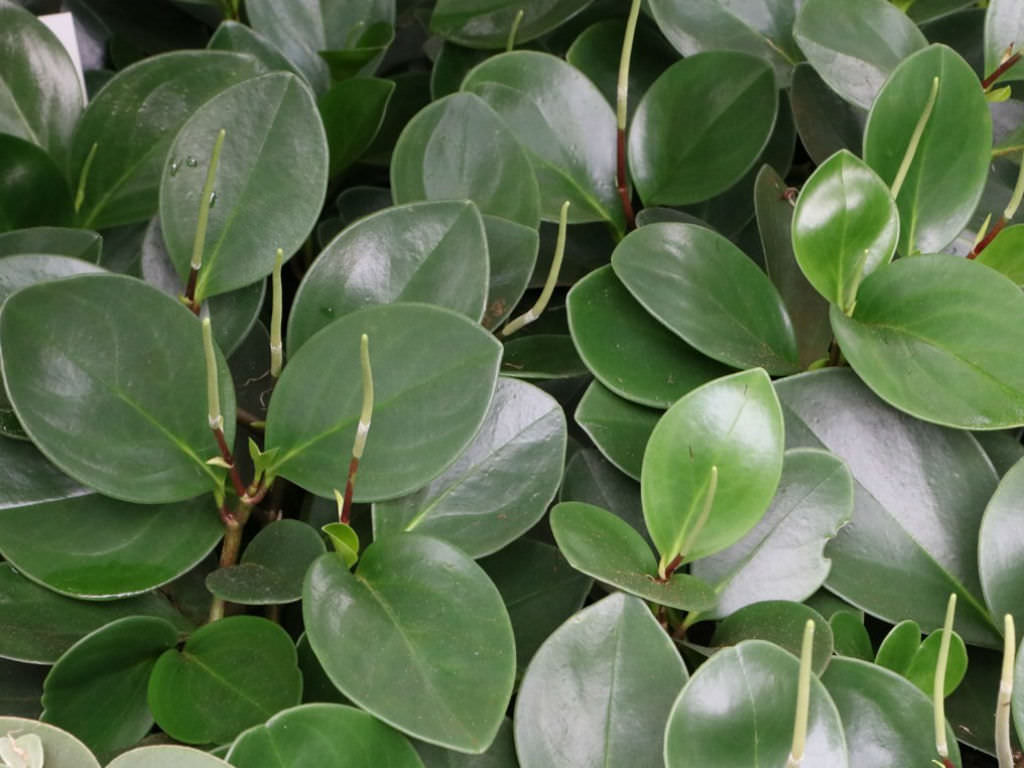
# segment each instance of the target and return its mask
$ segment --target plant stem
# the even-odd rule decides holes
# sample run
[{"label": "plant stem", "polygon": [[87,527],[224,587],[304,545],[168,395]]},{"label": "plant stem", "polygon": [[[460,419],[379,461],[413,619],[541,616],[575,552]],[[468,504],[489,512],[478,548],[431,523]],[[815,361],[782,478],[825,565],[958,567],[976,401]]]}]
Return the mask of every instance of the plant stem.
[{"label": "plant stem", "polygon": [[534,305],[528,311],[506,324],[502,331],[502,336],[509,336],[534,321],[542,314],[548,303],[556,285],[564,255],[567,233],[567,219],[570,201],[566,200],[561,207],[558,235],[552,263],[547,279],[540,295]]},{"label": "plant stem", "polygon": [[283,293],[281,272],[283,261],[283,249],[277,248],[275,264],[272,276],[272,306],[270,336],[270,372],[273,379],[279,378],[283,365],[282,321],[283,311]]},{"label": "plant stem", "polygon": [[1022,53],[1012,53],[1013,44],[1011,44],[998,67],[982,81],[981,86],[984,91],[988,91],[998,80],[1003,74],[1018,63],[1022,57]]},{"label": "plant stem", "polygon": [[241,480],[239,473],[223,431],[223,418],[220,407],[217,359],[215,352],[210,317],[202,319],[202,332],[207,378],[208,423],[217,443],[222,459],[228,470],[235,490],[240,499],[245,495],[245,487]]},{"label": "plant stem", "polygon": [[514,19],[508,35],[506,46],[506,52],[510,52],[514,50],[516,37],[520,26],[525,14],[525,9],[520,8],[517,13]]},{"label": "plant stem", "polygon": [[956,603],[956,594],[952,592],[948,602],[933,683],[933,714],[936,749],[941,759],[948,761],[949,754],[946,730],[946,721],[944,709],[946,671]]},{"label": "plant stem", "polygon": [[199,272],[202,266],[211,198],[221,151],[226,134],[225,129],[221,129],[218,133],[211,156],[206,178],[200,198],[197,224],[190,267],[190,271],[184,296],[186,304],[198,315],[199,309],[199,303],[194,299]]},{"label": "plant stem", "polygon": [[[252,504],[245,501],[244,494],[239,500],[234,512],[229,511],[226,506],[221,506],[221,518],[224,524],[224,535],[219,563],[219,568],[227,568],[236,565],[240,551],[243,529],[251,514]],[[222,598],[216,597],[212,600],[208,621],[213,622],[223,617],[224,613],[225,602]]]},{"label": "plant stem", "polygon": [[974,260],[985,249],[1015,216],[1024,197],[1024,156],[1022,162],[1015,187],[1010,200],[996,224],[989,231],[985,231],[991,216],[987,218],[982,228],[979,232],[980,236],[966,258]]},{"label": "plant stem", "polygon": [[814,629],[814,620],[808,619],[805,625],[801,652],[798,683],[797,698],[792,745],[786,768],[799,768],[804,757],[809,711],[810,684]]},{"label": "plant stem", "polygon": [[995,719],[995,743],[999,768],[1014,768],[1014,763],[1010,732],[1010,719],[1014,677],[1016,643],[1014,622],[1011,614],[1005,614],[1004,619],[1004,651]]},{"label": "plant stem", "polygon": [[626,26],[618,73],[616,113],[617,121],[617,187],[622,203],[628,230],[635,229],[635,217],[628,188],[627,160],[626,156],[627,142],[628,96],[630,63],[641,4],[641,0],[632,0]]},{"label": "plant stem", "polygon": [[362,373],[363,402],[352,451],[352,456],[349,467],[342,509],[338,520],[345,525],[350,521],[353,491],[359,464],[363,454],[371,423],[374,399],[374,391],[372,373],[368,348],[368,335],[362,334],[360,342],[360,358]]},{"label": "plant stem", "polygon": [[921,140],[923,133],[933,111],[937,98],[940,80],[936,75],[933,79],[930,94],[923,111],[913,132],[903,159],[891,187],[891,194],[893,199],[897,198],[911,166]]}]

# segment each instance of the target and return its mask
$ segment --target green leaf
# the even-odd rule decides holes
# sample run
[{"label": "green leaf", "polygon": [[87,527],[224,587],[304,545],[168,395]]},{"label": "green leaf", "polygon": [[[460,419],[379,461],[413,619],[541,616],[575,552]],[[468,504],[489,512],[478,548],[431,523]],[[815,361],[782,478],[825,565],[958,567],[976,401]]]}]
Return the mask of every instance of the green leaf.
[{"label": "green leaf", "polygon": [[224,533],[212,498],[208,495],[173,504],[141,505],[123,502],[78,489],[67,497],[41,502],[29,499],[22,503],[15,501],[0,513],[0,554],[26,576],[56,592],[79,599],[109,599],[141,594],[169,582],[190,570],[213,549]]},{"label": "green leaf", "polygon": [[298,250],[316,223],[325,197],[328,166],[327,139],[312,95],[299,78],[289,73],[272,73],[243,82],[219,93],[194,112],[175,137],[169,149],[160,184],[160,218],[168,253],[180,276],[188,276],[207,167],[220,130],[226,130],[213,192],[205,243],[195,294],[196,301],[249,284],[271,273],[278,247],[288,256]]},{"label": "green leaf", "polygon": [[401,302],[422,302],[448,308],[477,321],[483,315],[488,279],[488,250],[483,222],[475,205],[467,201],[417,203],[391,208],[361,219],[346,229],[327,245],[306,274],[296,294],[288,325],[288,350],[291,357],[317,332],[335,320],[363,307]]},{"label": "green leaf", "polygon": [[[942,635],[942,630],[936,630],[928,635],[917,650],[907,668],[899,672],[921,690],[930,697],[934,688],[934,681]],[[951,634],[946,673],[944,680],[944,695],[949,696],[958,686],[964,677],[968,663],[966,648],[961,637],[955,632]]]},{"label": "green leaf", "polygon": [[976,260],[1007,276],[1019,286],[1024,286],[1024,229],[1024,225],[1014,225],[1006,228],[977,256]]},{"label": "green leaf", "polygon": [[465,47],[443,40],[430,74],[430,90],[432,99],[438,99],[458,91],[465,76],[472,68],[491,56],[495,52]]},{"label": "green leaf", "polygon": [[876,271],[862,283],[853,315],[848,318],[833,306],[830,317],[837,341],[853,369],[883,400],[920,419],[963,429],[993,429],[1024,425],[1024,360],[1018,354],[1024,339],[1017,319],[1024,311],[1024,296],[1013,282],[988,267],[948,255],[932,255],[899,261]]},{"label": "green leaf", "polygon": [[540,216],[540,192],[528,155],[498,114],[484,101],[472,93],[458,93],[447,96],[423,109],[406,125],[395,147],[390,168],[391,187],[396,204],[423,200],[473,200],[482,213],[502,217],[536,230]]},{"label": "green leaf", "polygon": [[137,748],[121,754],[106,768],[226,768],[230,764],[208,753],[186,747],[173,745],[163,745]]},{"label": "green leaf", "polygon": [[395,83],[390,80],[366,77],[354,77],[335,84],[319,99],[318,106],[326,133],[329,151],[329,176],[334,179],[354,163],[369,149],[381,128],[391,98],[395,90]]},{"label": "green leaf", "polygon": [[562,202],[570,200],[569,223],[608,221],[618,232],[623,230],[624,218],[616,186],[616,126],[613,111],[596,87],[579,71],[553,55],[532,51],[514,51],[489,58],[466,75],[461,88],[479,96],[500,115],[525,150],[534,168],[541,193],[541,219],[557,222]]},{"label": "green leaf", "polygon": [[652,551],[641,535],[625,521],[601,508],[578,502],[564,502],[555,506],[551,515],[551,529],[561,552],[574,568],[600,581],[652,602],[681,610],[704,610],[713,607],[715,596],[711,586],[685,573],[675,573],[665,581],[658,579],[658,567]]},{"label": "green leaf", "polygon": [[0,257],[5,257],[23,254],[39,254],[71,257],[95,264],[100,261],[103,238],[97,233],[89,230],[59,227],[40,226],[6,232],[0,236]]},{"label": "green leaf", "polygon": [[804,368],[826,356],[831,339],[831,330],[827,321],[828,304],[814,289],[800,270],[793,250],[792,229],[794,207],[788,196],[790,189],[775,169],[765,163],[757,174],[754,187],[754,200],[757,223],[765,262],[765,271],[781,296],[794,327],[798,344],[800,366]]},{"label": "green leaf", "polygon": [[[214,340],[225,355],[230,356],[242,342],[255,324],[266,293],[266,281],[259,280],[234,291],[212,297],[207,302]],[[185,283],[177,274],[167,252],[158,218],[154,217],[147,228],[140,259],[140,270],[142,278],[176,300],[185,294]]]},{"label": "green leaf", "polygon": [[206,577],[206,586],[212,594],[229,602],[247,605],[262,605],[288,603],[301,599],[303,578],[310,564],[326,550],[322,539],[314,528],[298,520],[282,519],[261,530],[246,547],[239,564],[214,571]]},{"label": "green leaf", "polygon": [[679,555],[686,562],[710,555],[735,543],[762,519],[778,487],[783,465],[783,420],[779,402],[768,375],[760,368],[716,379],[686,395],[666,412],[654,429],[644,457],[641,481],[645,520],[664,567]]},{"label": "green leaf", "polygon": [[[274,472],[319,495],[331,498],[346,476],[362,401],[359,365],[360,335],[369,335],[376,401],[372,426],[361,463],[354,497],[357,501],[380,500],[405,495],[431,480],[456,459],[479,428],[494,390],[501,346],[482,327],[451,311],[418,303],[368,307],[340,318],[308,341],[288,364],[274,392],[267,417],[265,449],[278,449]],[[414,443],[406,439],[409,434],[418,435]]]},{"label": "green leaf", "polygon": [[[671,713],[665,738],[665,761],[667,768],[684,768],[713,765],[717,768],[746,768],[763,765],[784,766],[790,753],[797,696],[798,661],[790,654],[767,641],[750,640],[715,654],[698,669],[678,698]],[[842,722],[834,704],[821,682],[813,674],[810,679],[809,715],[803,764],[846,768],[848,761]]]},{"label": "green leaf", "polygon": [[[1024,38],[1024,14],[1019,6],[1011,0],[990,0],[985,18],[984,39],[984,70],[986,75],[993,73],[1001,63],[1008,48],[1012,46],[1012,53],[1020,52]],[[1018,62],[1003,74],[997,82],[1019,81],[1024,79],[1024,64]]]},{"label": "green leaf", "polygon": [[84,106],[84,96],[75,67],[67,51],[54,33],[31,13],[15,4],[5,2],[0,7],[0,48],[4,53],[4,66],[0,78],[0,133],[13,135],[39,146],[49,154],[63,177],[66,172],[72,130]]},{"label": "green leaf", "polygon": [[12,135],[0,134],[0,233],[31,227],[46,225],[62,226],[70,224],[73,217],[71,195],[63,174],[47,153],[37,145]]},{"label": "green leaf", "polygon": [[163,595],[153,592],[123,600],[103,602],[89,602],[63,597],[28,580],[7,563],[1,563],[0,571],[0,657],[39,664],[52,664],[78,640],[108,623],[127,616],[149,616],[165,619],[181,630],[188,624]]},{"label": "green leaf", "polygon": [[218,25],[207,45],[208,50],[217,50],[248,54],[257,59],[267,71],[289,71],[301,76],[301,72],[290,62],[275,44],[246,25],[236,21],[225,20]]},{"label": "green leaf", "polygon": [[551,633],[580,608],[592,585],[592,580],[572,569],[554,546],[524,537],[479,562],[501,594],[512,624],[516,647],[517,677],[521,677],[536,651]]},{"label": "green leaf", "polygon": [[[869,663],[855,659],[837,658],[832,661],[822,677],[822,681],[834,702],[842,720],[849,752],[850,765],[927,766],[936,756],[934,736],[931,728],[926,726],[932,716],[932,704],[929,698],[896,674]],[[951,765],[961,766],[956,734],[946,725]]]},{"label": "green leaf", "polygon": [[148,699],[154,718],[161,729],[178,741],[195,744],[220,743],[232,740],[243,730],[266,720],[282,709],[298,704],[301,697],[302,678],[297,666],[296,650],[289,636],[280,626],[260,617],[240,615],[218,620],[202,627],[190,636],[182,649],[169,649],[160,656],[149,680]]},{"label": "green leaf", "polygon": [[894,255],[899,235],[899,213],[886,185],[871,168],[849,151],[841,150],[816,169],[801,191],[793,216],[792,240],[795,257],[808,281],[831,303],[848,313],[853,311],[861,281],[879,267],[888,263]]},{"label": "green leaf", "polygon": [[639,533],[646,534],[646,526],[643,518],[640,484],[620,471],[597,451],[589,448],[583,448],[572,455],[566,466],[559,498],[561,502],[573,501],[584,502],[607,510],[625,521]]},{"label": "green leaf", "polygon": [[636,301],[615,275],[609,265],[591,273],[573,286],[567,297],[568,320],[573,339],[580,356],[601,383],[618,395],[643,405],[666,408],[695,387],[728,373],[727,368],[703,356],[658,322]]},{"label": "green leaf", "polygon": [[[264,68],[252,57],[224,52],[181,50],[146,59],[122,70],[93,98],[75,129],[71,158],[72,178],[84,194],[77,219],[82,226],[99,229],[147,220],[157,212],[161,171],[175,135],[199,107],[224,89],[260,74]],[[84,183],[82,178],[87,160],[95,145],[95,152]],[[198,157],[206,161],[212,148],[212,139]]]},{"label": "green leaf", "polygon": [[863,157],[887,185],[893,182],[930,96],[934,78],[939,77],[937,97],[897,199],[901,219],[899,249],[901,254],[937,253],[953,240],[969,221],[980,200],[987,176],[991,152],[991,116],[976,75],[967,63],[951,49],[941,45],[933,45],[907,58],[894,71],[874,101],[865,130]]},{"label": "green leaf", "polygon": [[978,538],[978,556],[982,589],[992,616],[1000,617],[1008,613],[1014,616],[1015,622],[1024,626],[1024,612],[1020,609],[1022,595],[1024,591],[1024,537],[1019,526],[1021,490],[1024,485],[1024,459],[1016,463],[1003,477],[986,507]]},{"label": "green leaf", "polygon": [[704,51],[728,50],[744,52],[762,58],[772,65],[780,88],[788,85],[793,64],[802,57],[794,41],[792,31],[797,3],[793,0],[776,0],[770,3],[756,2],[723,2],[719,0],[689,0],[685,3],[677,3],[670,0],[656,0],[650,4],[652,14],[662,32],[672,45],[686,57]]},{"label": "green leaf", "polygon": [[969,650],[969,666],[963,682],[946,702],[947,717],[957,736],[957,740],[994,757],[996,753],[993,723],[993,691],[998,691],[1001,675],[1002,653],[971,646]]},{"label": "green leaf", "polygon": [[[557,28],[590,5],[591,0],[557,0],[553,2],[510,0],[485,4],[476,3],[469,0],[441,0],[435,5],[430,21],[430,31],[446,40],[473,48],[495,49],[504,48],[514,24],[516,28],[514,43],[521,44],[541,36]],[[523,13],[521,21],[517,22],[517,15]]]},{"label": "green leaf", "polygon": [[46,768],[100,768],[100,764],[85,745],[72,735],[57,727],[36,721],[17,717],[0,717],[0,739],[12,735],[17,739],[32,734],[38,736],[42,745]]},{"label": "green leaf", "polygon": [[879,645],[875,658],[875,664],[898,673],[902,675],[909,667],[921,645],[921,631],[917,622],[910,620],[904,620],[895,625],[888,633]]},{"label": "green leaf", "polygon": [[35,447],[27,442],[0,440],[0,511],[24,505],[43,503],[86,494],[90,491],[72,480],[45,459]]},{"label": "green leaf", "polygon": [[379,21],[368,25],[354,27],[350,33],[348,46],[340,50],[319,51],[319,55],[327,62],[332,81],[343,81],[361,74],[372,74],[385,53],[395,40],[395,29],[391,21]]},{"label": "green leaf", "polygon": [[[142,616],[124,618],[110,623],[81,639],[60,657],[47,676],[42,699],[44,720],[72,732],[97,754],[107,757],[136,743],[149,732],[153,724],[146,697],[149,676],[158,657],[177,643],[178,633],[175,627],[163,619]],[[96,706],[102,700],[105,706]]]},{"label": "green leaf", "polygon": [[299,705],[279,712],[264,725],[258,725],[242,733],[231,746],[226,759],[237,768],[300,768],[316,765],[329,765],[333,768],[359,768],[370,765],[380,765],[389,768],[423,768],[422,763],[407,740],[395,731],[366,713],[351,707],[325,703]]},{"label": "green leaf", "polygon": [[837,611],[829,620],[830,627],[833,633],[835,650],[836,655],[864,660],[870,662],[875,655],[870,638],[863,622],[863,617],[846,611]]},{"label": "green leaf", "polygon": [[490,272],[486,308],[482,323],[487,330],[493,330],[507,319],[525,292],[536,263],[539,243],[539,235],[537,229],[527,227],[502,218],[484,215],[483,219],[486,233]]},{"label": "green leaf", "polygon": [[536,654],[527,671],[517,699],[514,723],[517,750],[522,768],[547,768],[556,765],[568,768],[585,768],[596,765],[654,765],[660,763],[662,731],[673,701],[688,675],[672,642],[642,601],[617,593],[582,611],[553,633]]},{"label": "green leaf", "polygon": [[977,542],[982,510],[996,487],[996,476],[988,459],[971,435],[923,423],[885,405],[864,386],[851,371],[833,368],[793,377],[776,383],[785,416],[788,447],[825,448],[843,459],[855,479],[852,523],[842,529],[828,547],[833,566],[826,584],[829,589],[856,606],[893,623],[911,617],[927,631],[942,626],[949,592],[958,593],[957,630],[967,643],[1001,648],[1001,641],[982,601],[978,575]]},{"label": "green leaf", "polygon": [[819,677],[829,664],[833,651],[833,636],[830,626],[818,612],[800,603],[781,600],[769,600],[749,604],[729,616],[718,624],[710,642],[714,646],[734,646],[743,641],[756,639],[770,642],[795,656],[800,657],[804,629],[807,621],[812,620],[815,626],[812,650],[812,671]]},{"label": "green leaf", "polygon": [[[331,680],[352,700],[381,720],[417,738],[466,753],[484,752],[494,739],[511,696],[515,672],[515,653],[512,629],[499,592],[479,567],[457,548],[434,538],[410,534],[374,542],[364,553],[354,576],[334,554],[324,555],[313,564],[305,580],[303,612],[309,642]],[[375,663],[368,667],[351,663],[369,648],[375,649]]]},{"label": "green leaf", "polygon": [[447,541],[475,558],[493,553],[520,537],[537,523],[558,490],[565,458],[566,422],[561,406],[548,394],[525,382],[500,378],[478,433],[450,466],[428,485],[411,495],[389,502],[379,502],[373,506],[374,539],[412,531]]},{"label": "green leaf", "polygon": [[[637,190],[645,205],[682,205],[700,202],[726,191],[750,170],[768,142],[776,121],[778,101],[771,70],[764,61],[752,55],[731,51],[715,51],[695,55],[673,65],[654,82],[639,104],[629,132],[629,164]],[[688,126],[682,136],[678,130],[681,123]]]},{"label": "green leaf", "polygon": [[518,335],[511,338],[503,344],[502,373],[511,378],[534,380],[543,380],[572,379],[580,377],[588,377],[590,373],[578,354],[571,336],[567,334],[554,334],[533,333],[526,335]]},{"label": "green leaf", "polygon": [[867,111],[847,102],[828,86],[811,65],[805,62],[798,65],[794,70],[792,87],[789,95],[795,124],[802,143],[810,157],[816,164],[820,164],[836,152],[843,149],[859,152],[862,144],[863,129],[867,116]]},{"label": "green leaf", "polygon": [[327,51],[341,51],[352,47],[363,31],[378,22],[394,24],[396,12],[394,0],[300,0],[283,4],[272,0],[246,0],[246,12],[254,30],[275,44],[304,75],[317,94],[322,94],[328,90],[330,83],[330,67],[320,53]]},{"label": "green leaf", "polygon": [[886,0],[858,0],[837,4],[828,0],[808,0],[802,5],[793,30],[796,40],[810,63],[829,87],[849,102],[865,109],[871,108],[876,96],[889,75],[904,59],[927,45],[927,40],[914,23],[900,10]]},{"label": "green leaf", "polygon": [[[200,322],[183,305],[142,282],[128,277],[97,273],[24,288],[5,302],[0,318],[0,355],[9,397],[26,432],[49,459],[74,478],[109,496],[146,504],[185,500],[219,487],[218,474],[205,460],[219,454],[207,418],[205,361],[202,352]],[[223,413],[234,414],[234,392],[226,364],[218,355],[220,398]],[[223,428],[229,445],[234,436],[234,419],[227,419]]]},{"label": "green leaf", "polygon": [[0,710],[9,716],[37,718],[42,712],[41,697],[44,679],[50,668],[44,665],[19,663],[0,658]]},{"label": "green leaf", "polygon": [[479,755],[469,755],[445,749],[419,741],[414,742],[414,746],[423,762],[425,768],[519,768],[513,736],[512,720],[505,718],[491,747]]},{"label": "green leaf", "polygon": [[592,382],[580,400],[574,415],[575,421],[591,439],[600,452],[617,468],[635,480],[640,481],[643,457],[648,440],[662,412],[633,403],[617,396],[597,382]]},{"label": "green leaf", "polygon": [[752,603],[765,600],[805,600],[823,584],[832,564],[824,554],[825,545],[850,518],[853,508],[853,481],[848,469],[838,458],[821,451],[799,449],[785,453],[782,474],[777,492],[764,516],[750,532],[732,546],[718,553],[696,561],[690,570],[693,575],[716,586],[718,605],[705,618],[727,616]]},{"label": "green leaf", "polygon": [[392,152],[401,132],[414,115],[430,103],[429,74],[423,71],[409,71],[393,75],[388,79],[394,83],[395,88],[377,135],[362,157],[363,162],[372,165],[385,166],[389,164]]},{"label": "green leaf", "polygon": [[796,340],[792,325],[777,291],[763,272],[733,244],[713,231],[691,224],[661,223],[648,225],[630,233],[616,248],[611,261],[615,273],[637,300],[658,320],[692,346],[709,357],[737,368],[763,367],[773,374],[790,373],[798,369]]}]

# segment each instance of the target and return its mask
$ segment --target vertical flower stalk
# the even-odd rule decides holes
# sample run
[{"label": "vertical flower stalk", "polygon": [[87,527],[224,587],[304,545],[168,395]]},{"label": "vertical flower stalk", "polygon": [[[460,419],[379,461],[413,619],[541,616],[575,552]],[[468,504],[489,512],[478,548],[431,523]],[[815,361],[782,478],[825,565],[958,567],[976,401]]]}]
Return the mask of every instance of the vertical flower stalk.
[{"label": "vertical flower stalk", "polygon": [[1004,619],[1004,650],[1000,683],[995,716],[995,743],[999,768],[1011,768],[1015,766],[1011,741],[1010,720],[1014,678],[1016,644],[1014,620],[1010,614],[1005,614]]},{"label": "vertical flower stalk", "polygon": [[988,246],[1016,214],[1024,197],[1024,155],[1022,155],[1018,178],[1010,200],[996,224],[989,231],[988,226],[991,219],[991,214],[987,217],[979,233],[975,243],[967,258],[974,259]]},{"label": "vertical flower stalk", "polygon": [[220,405],[217,358],[215,352],[210,317],[202,319],[202,333],[206,365],[207,383],[208,424],[215,437],[221,456],[221,464],[228,469],[235,490],[240,499],[246,496],[245,486],[242,482],[223,431],[223,418]]},{"label": "vertical flower stalk", "polygon": [[810,684],[813,649],[814,624],[813,620],[808,619],[805,625],[802,643],[798,682],[797,699],[794,723],[793,739],[790,754],[787,760],[786,768],[800,768],[805,752],[809,713]]},{"label": "vertical flower stalk", "polygon": [[923,111],[912,134],[900,166],[891,187],[891,195],[894,200],[898,197],[911,165],[916,154],[925,129],[933,111],[937,99],[940,82],[940,77],[933,78],[930,94]]},{"label": "vertical flower stalk", "polygon": [[189,274],[184,295],[185,302],[195,314],[199,314],[199,303],[195,300],[195,295],[199,272],[202,267],[209,213],[214,193],[214,186],[219,159],[226,134],[225,129],[221,129],[218,133],[211,156],[203,189],[199,201],[198,217]]},{"label": "vertical flower stalk", "polygon": [[635,229],[635,217],[628,188],[627,151],[628,89],[631,58],[641,4],[641,0],[632,0],[626,26],[619,67],[616,98],[617,140],[617,174],[616,185],[622,203],[628,229]]},{"label": "vertical flower stalk", "polygon": [[338,521],[347,525],[350,519],[353,493],[359,464],[364,452],[367,438],[370,429],[374,400],[373,380],[368,348],[368,335],[362,334],[360,342],[360,358],[362,374],[363,403],[354,441],[344,496]]},{"label": "vertical flower stalk", "polygon": [[954,592],[949,596],[933,683],[933,720],[936,750],[944,766],[952,766],[949,756],[944,705],[946,672],[956,604],[956,596]]},{"label": "vertical flower stalk", "polygon": [[279,379],[283,365],[283,353],[282,330],[283,306],[282,272],[283,258],[283,250],[279,247],[276,252],[275,266],[272,275],[272,307],[270,329],[270,372],[273,379]]},{"label": "vertical flower stalk", "polygon": [[566,200],[562,205],[556,247],[549,273],[540,295],[534,305],[526,312],[508,323],[502,330],[502,336],[507,337],[539,318],[546,307],[552,295],[558,279],[565,251],[567,232],[567,219],[570,201]]},{"label": "vertical flower stalk", "polygon": [[516,15],[511,26],[506,45],[506,52],[510,52],[514,50],[517,34],[522,21],[525,15],[525,9],[520,8],[516,14]]}]

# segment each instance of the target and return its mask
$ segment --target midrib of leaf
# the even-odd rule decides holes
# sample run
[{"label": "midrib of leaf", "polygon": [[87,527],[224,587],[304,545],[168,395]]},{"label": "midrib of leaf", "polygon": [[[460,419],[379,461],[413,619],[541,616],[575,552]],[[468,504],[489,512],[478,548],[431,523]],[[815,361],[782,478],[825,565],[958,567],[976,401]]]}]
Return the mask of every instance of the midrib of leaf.
[{"label": "midrib of leaf", "polygon": [[612,656],[611,673],[609,683],[609,691],[605,711],[603,733],[603,757],[602,764],[604,768],[610,768],[611,723],[613,714],[613,705],[619,665],[621,658],[621,649],[625,612],[629,603],[623,602],[623,609],[616,622],[614,649]]},{"label": "midrib of leaf", "polygon": [[198,656],[186,650],[179,652],[183,662],[187,664],[191,664],[203,671],[212,679],[250,705],[267,719],[277,713],[275,709],[268,710],[262,703],[251,697],[248,693],[225,678],[218,672],[207,664]]},{"label": "midrib of leaf", "polygon": [[758,719],[756,702],[756,698],[751,687],[749,678],[743,658],[743,649],[736,649],[735,652],[741,675],[750,705],[753,722],[752,736],[754,755],[754,768],[759,768],[760,764],[759,759],[759,748]]}]

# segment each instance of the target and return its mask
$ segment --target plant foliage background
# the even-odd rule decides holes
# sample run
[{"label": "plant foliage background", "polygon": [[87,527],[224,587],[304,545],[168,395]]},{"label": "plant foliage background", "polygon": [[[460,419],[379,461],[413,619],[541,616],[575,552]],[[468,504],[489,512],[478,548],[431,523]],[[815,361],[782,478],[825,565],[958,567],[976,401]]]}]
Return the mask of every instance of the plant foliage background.
[{"label": "plant foliage background", "polygon": [[[1015,742],[996,724],[996,699],[1024,669],[1000,666],[1024,617],[1024,295],[1022,213],[1024,4],[1017,0],[651,0],[643,8],[617,0],[245,0],[71,0],[85,75],[37,15],[61,9],[44,0],[0,1],[0,763],[12,768],[345,766],[522,768],[812,766],[1013,765]],[[1015,688],[1012,721],[1024,731],[1024,691]],[[955,632],[942,632],[950,594],[956,600]]]}]

